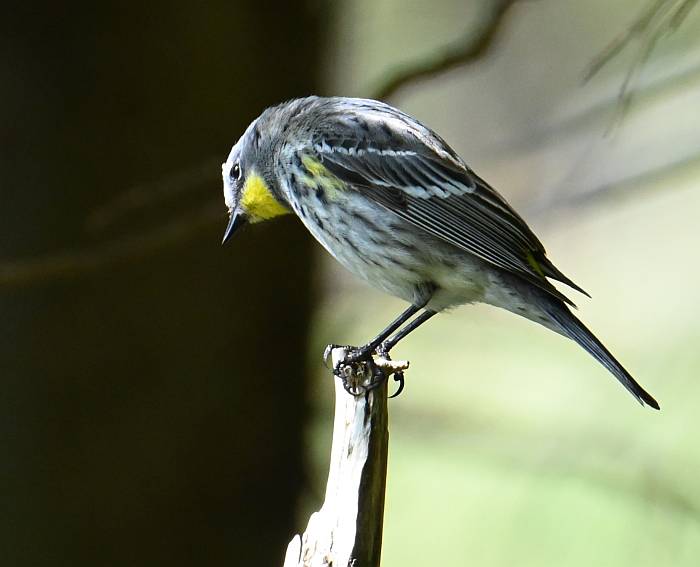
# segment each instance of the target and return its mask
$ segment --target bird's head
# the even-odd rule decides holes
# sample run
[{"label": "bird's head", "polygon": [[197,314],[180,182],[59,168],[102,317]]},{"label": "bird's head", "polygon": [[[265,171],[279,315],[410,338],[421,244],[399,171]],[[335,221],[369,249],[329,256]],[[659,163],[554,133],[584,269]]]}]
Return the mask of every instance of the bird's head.
[{"label": "bird's head", "polygon": [[233,147],[226,161],[222,166],[223,186],[224,199],[229,213],[229,222],[224,235],[223,242],[228,241],[235,231],[245,224],[258,222],[286,214],[290,212],[285,198],[273,170],[273,158],[274,150],[270,136],[263,132],[258,119],[251,124],[243,135]]}]

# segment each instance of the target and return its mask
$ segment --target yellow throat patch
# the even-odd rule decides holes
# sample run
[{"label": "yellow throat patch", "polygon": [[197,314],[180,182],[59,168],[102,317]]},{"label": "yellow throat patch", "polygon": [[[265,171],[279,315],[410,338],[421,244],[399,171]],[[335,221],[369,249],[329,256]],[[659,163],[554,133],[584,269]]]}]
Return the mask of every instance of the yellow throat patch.
[{"label": "yellow throat patch", "polygon": [[241,207],[249,217],[250,222],[257,222],[269,219],[289,213],[290,211],[276,200],[272,194],[268,186],[261,176],[256,173],[251,173],[247,178],[241,193],[241,199],[240,203]]}]

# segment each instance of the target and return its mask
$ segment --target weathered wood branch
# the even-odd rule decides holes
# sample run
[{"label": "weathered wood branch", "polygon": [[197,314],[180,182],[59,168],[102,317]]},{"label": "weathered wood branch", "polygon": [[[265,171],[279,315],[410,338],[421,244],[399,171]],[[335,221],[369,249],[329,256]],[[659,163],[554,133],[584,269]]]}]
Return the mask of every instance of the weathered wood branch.
[{"label": "weathered wood branch", "polygon": [[[335,413],[330,465],[324,503],[319,511],[311,515],[305,533],[294,536],[287,549],[284,567],[378,567],[380,563],[387,465],[388,437],[387,382],[363,395],[353,396],[346,391],[341,378],[335,376]],[[353,386],[365,387],[373,379],[365,365],[345,367],[345,379]],[[387,374],[407,368],[407,364],[375,357],[376,365]],[[329,351],[333,369],[346,358],[346,347],[337,347]]]}]

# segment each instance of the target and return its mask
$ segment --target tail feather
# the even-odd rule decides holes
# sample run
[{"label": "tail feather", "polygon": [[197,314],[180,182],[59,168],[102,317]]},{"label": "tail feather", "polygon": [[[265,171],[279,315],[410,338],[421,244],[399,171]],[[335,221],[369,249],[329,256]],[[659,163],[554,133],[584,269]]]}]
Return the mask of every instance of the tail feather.
[{"label": "tail feather", "polygon": [[643,388],[615,358],[585,325],[562,304],[553,304],[546,310],[564,335],[569,337],[581,346],[614,375],[619,381],[642,405],[646,404],[655,409],[660,409],[658,402],[647,392]]},{"label": "tail feather", "polygon": [[563,283],[586,296],[590,298],[591,297],[589,293],[579,286],[564,274],[547,258],[543,257],[539,262],[541,268],[545,275]]}]

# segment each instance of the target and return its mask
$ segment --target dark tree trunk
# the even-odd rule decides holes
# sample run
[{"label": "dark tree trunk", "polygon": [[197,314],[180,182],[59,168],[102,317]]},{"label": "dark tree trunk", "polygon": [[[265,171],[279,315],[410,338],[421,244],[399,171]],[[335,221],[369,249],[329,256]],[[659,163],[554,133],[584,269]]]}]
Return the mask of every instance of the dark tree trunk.
[{"label": "dark tree trunk", "polygon": [[[136,253],[83,270],[0,287],[0,564],[11,566],[269,565],[281,563],[284,547],[294,529],[295,497],[303,480],[301,444],[307,386],[304,363],[310,298],[309,239],[291,218],[268,227],[253,227],[225,249],[218,246],[226,220],[217,165],[195,188],[151,206],[138,207],[98,233],[85,229],[88,215],[136,183],[148,183],[214,156],[222,161],[249,121],[271,102],[316,91],[319,31],[309,9],[298,3],[275,3],[273,12],[262,1],[237,2],[100,2],[68,5],[54,2],[4,9],[0,24],[0,261],[34,258],[67,250],[96,250],[130,236]],[[145,235],[173,218],[186,219],[210,200],[222,213],[196,225],[191,234],[151,248]]]}]

